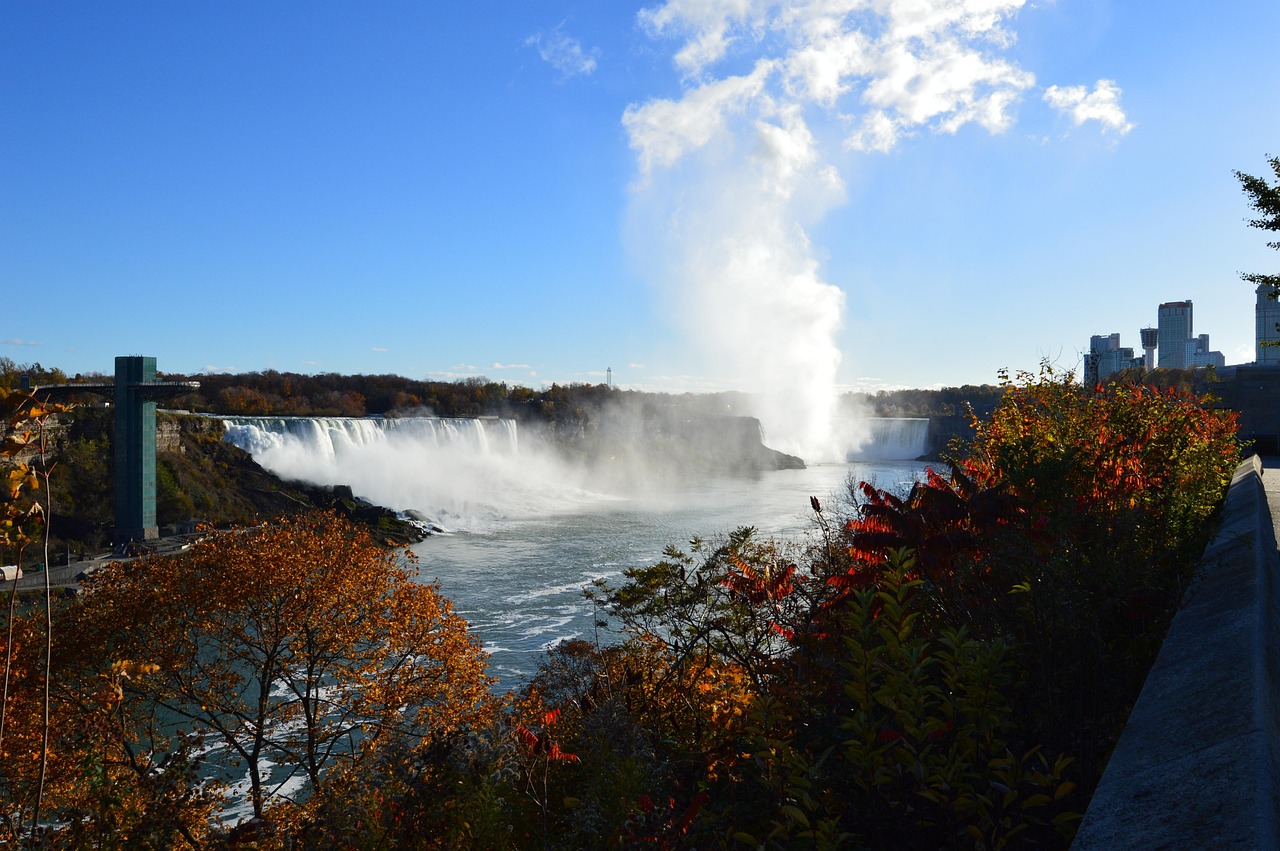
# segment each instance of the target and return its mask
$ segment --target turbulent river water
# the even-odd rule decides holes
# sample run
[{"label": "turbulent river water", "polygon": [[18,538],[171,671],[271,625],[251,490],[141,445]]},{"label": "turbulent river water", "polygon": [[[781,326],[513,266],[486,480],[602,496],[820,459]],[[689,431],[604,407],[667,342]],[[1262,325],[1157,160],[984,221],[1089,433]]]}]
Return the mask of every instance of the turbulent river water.
[{"label": "turbulent river water", "polygon": [[581,590],[594,579],[619,580],[623,570],[656,562],[668,545],[685,546],[694,535],[710,539],[741,526],[753,526],[762,534],[799,541],[814,528],[809,496],[816,496],[827,506],[842,491],[849,476],[876,482],[881,487],[909,488],[925,467],[915,462],[864,462],[812,466],[745,477],[717,477],[628,498],[601,496],[567,513],[511,521],[483,532],[461,532],[434,536],[413,547],[419,558],[419,576],[428,581],[435,580],[491,654],[491,673],[499,678],[500,687],[514,687],[533,672],[544,650],[565,639],[593,637],[596,616]]}]

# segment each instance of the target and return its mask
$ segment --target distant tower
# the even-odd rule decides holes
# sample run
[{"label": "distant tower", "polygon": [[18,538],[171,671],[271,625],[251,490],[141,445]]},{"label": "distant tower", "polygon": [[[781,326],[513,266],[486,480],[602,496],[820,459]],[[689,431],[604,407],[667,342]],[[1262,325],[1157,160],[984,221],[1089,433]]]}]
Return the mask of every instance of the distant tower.
[{"label": "distant tower", "polygon": [[607,367],[607,387],[611,390],[613,386],[612,383],[612,371],[611,367]]},{"label": "distant tower", "polygon": [[1255,309],[1256,323],[1255,350],[1255,359],[1257,364],[1280,364],[1280,330],[1277,326],[1280,321],[1280,301],[1276,300],[1274,287],[1263,284],[1256,288],[1257,300]]},{"label": "distant tower", "polygon": [[1158,344],[1158,328],[1140,328],[1141,343],[1144,353],[1144,370],[1149,372],[1155,368],[1156,364],[1156,351]]},{"label": "distant tower", "polygon": [[1175,369],[1184,369],[1188,368],[1187,345],[1193,334],[1193,308],[1190,300],[1160,304],[1158,312],[1158,366],[1162,368]]}]

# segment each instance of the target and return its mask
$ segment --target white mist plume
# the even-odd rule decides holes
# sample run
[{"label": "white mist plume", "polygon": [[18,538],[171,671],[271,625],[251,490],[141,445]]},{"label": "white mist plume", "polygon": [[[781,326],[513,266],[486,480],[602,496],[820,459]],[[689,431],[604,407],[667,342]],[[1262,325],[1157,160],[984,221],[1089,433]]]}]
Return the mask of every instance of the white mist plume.
[{"label": "white mist plume", "polygon": [[832,419],[840,354],[836,340],[843,321],[844,295],[824,279],[806,229],[844,199],[844,182],[825,151],[888,151],[921,128],[951,135],[970,122],[997,134],[1013,126],[1012,110],[1036,78],[998,54],[1015,40],[1006,26],[1026,0],[670,0],[639,12],[639,23],[652,37],[679,39],[673,62],[682,77],[682,95],[629,105],[622,119],[641,172],[631,194],[644,257],[659,257],[652,272],[669,284],[690,333],[711,356],[724,377],[764,395],[759,414],[771,445],[816,461],[841,456],[848,443],[832,435]]}]

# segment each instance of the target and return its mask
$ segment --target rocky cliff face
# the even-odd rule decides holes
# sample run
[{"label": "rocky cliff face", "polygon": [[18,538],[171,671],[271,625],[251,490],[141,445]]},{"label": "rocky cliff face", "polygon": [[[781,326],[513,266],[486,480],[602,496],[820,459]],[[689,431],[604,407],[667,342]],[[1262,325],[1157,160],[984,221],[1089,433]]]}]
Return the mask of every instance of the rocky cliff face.
[{"label": "rocky cliff face", "polygon": [[682,456],[688,456],[711,469],[728,472],[752,472],[803,468],[806,464],[799,458],[764,446],[759,419],[746,416],[715,416],[684,420],[667,426],[662,437],[668,442],[670,450]]},{"label": "rocky cliff face", "polygon": [[571,424],[557,423],[556,428],[530,434],[537,424],[522,425],[521,440],[544,440],[573,461],[584,465],[611,484],[624,485],[657,479],[676,479],[730,473],[753,473],[805,467],[802,459],[766,447],[762,440],[759,420],[744,416],[692,416],[680,411],[646,411],[642,416],[633,411],[604,409]]},{"label": "rocky cliff face", "polygon": [[215,418],[176,413],[162,412],[157,415],[157,425],[156,436],[158,453],[175,452],[184,452],[183,435],[198,439],[211,439],[222,440],[224,429],[222,421]]}]

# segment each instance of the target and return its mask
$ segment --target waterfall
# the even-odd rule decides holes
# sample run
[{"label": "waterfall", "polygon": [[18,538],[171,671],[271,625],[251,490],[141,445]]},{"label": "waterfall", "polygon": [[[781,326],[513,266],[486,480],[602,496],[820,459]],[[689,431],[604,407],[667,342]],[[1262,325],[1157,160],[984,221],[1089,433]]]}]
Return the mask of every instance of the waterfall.
[{"label": "waterfall", "polygon": [[251,454],[259,464],[282,478],[322,485],[350,485],[354,493],[374,503],[423,516],[440,527],[484,530],[499,521],[539,515],[580,504],[586,497],[575,479],[548,453],[521,449],[516,421],[510,419],[418,417],[390,418],[294,417],[223,417],[226,440]]},{"label": "waterfall", "polygon": [[439,449],[447,447],[483,455],[491,453],[514,453],[518,451],[518,433],[515,420],[495,419],[424,417],[383,418],[317,417],[223,417],[227,440],[256,457],[289,447],[295,447],[325,459],[335,459],[343,453],[380,443],[414,445]]},{"label": "waterfall", "polygon": [[928,453],[929,418],[867,418],[861,421],[864,428],[862,440],[847,450],[847,460],[913,460]]}]

